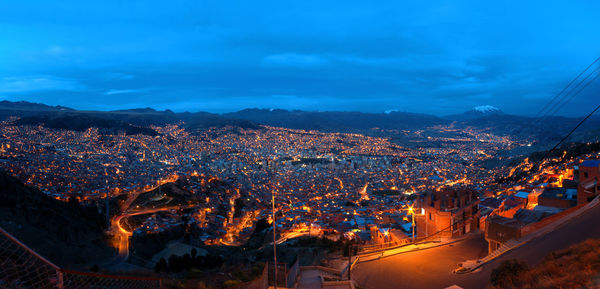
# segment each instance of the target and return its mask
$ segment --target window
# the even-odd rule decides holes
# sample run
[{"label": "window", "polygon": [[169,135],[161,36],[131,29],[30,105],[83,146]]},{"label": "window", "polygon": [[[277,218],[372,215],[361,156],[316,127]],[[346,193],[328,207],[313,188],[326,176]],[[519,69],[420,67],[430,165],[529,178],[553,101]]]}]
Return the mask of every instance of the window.
[{"label": "window", "polygon": [[433,220],[432,215],[433,214],[429,213],[429,220]]}]

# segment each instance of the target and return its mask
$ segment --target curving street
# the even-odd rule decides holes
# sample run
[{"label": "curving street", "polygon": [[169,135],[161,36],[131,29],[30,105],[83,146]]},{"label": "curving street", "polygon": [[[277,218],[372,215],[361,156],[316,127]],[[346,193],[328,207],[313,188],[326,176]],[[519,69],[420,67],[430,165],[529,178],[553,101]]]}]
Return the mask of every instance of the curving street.
[{"label": "curving street", "polygon": [[538,264],[550,252],[562,249],[590,238],[600,238],[600,228],[597,223],[600,218],[600,206],[596,206],[567,222],[553,231],[541,237],[534,239],[523,245],[494,260],[472,273],[461,275],[452,274],[452,270],[456,268],[457,263],[470,259],[475,259],[487,255],[487,245],[482,235],[449,245],[425,250],[405,253],[373,261],[357,264],[352,274],[353,278],[362,288],[371,289],[392,289],[403,288],[428,289],[445,288],[455,284],[464,288],[484,288],[488,285],[491,271],[499,265],[503,260],[512,259],[521,259],[532,265]]}]

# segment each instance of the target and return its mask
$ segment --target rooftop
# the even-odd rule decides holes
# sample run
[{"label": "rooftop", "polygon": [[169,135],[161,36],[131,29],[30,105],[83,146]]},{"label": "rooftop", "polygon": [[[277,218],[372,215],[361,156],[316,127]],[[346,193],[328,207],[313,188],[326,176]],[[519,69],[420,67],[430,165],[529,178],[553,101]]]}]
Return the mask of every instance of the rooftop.
[{"label": "rooftop", "polygon": [[586,160],[580,164],[580,167],[599,167],[600,165],[600,160]]}]

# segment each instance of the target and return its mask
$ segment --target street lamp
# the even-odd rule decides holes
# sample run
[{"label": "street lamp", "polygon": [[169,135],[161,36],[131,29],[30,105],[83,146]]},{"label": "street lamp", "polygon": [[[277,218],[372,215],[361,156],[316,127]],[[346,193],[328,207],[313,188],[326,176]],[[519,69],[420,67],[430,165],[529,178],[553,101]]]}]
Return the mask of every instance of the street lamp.
[{"label": "street lamp", "polygon": [[412,241],[414,244],[415,238],[415,221],[414,217],[415,213],[414,208],[410,205],[409,204],[408,209],[402,209],[407,211],[411,214],[412,220],[412,226],[411,224],[412,230]]},{"label": "street lamp", "polygon": [[415,241],[415,211],[414,211],[412,206],[408,206],[408,211],[412,217],[412,221],[413,237],[413,244]]},{"label": "street lamp", "polygon": [[351,243],[354,238],[354,234],[352,231],[350,235],[349,233],[347,237],[348,239],[347,247],[348,251],[348,280],[352,280],[351,274],[352,264],[352,245]]}]

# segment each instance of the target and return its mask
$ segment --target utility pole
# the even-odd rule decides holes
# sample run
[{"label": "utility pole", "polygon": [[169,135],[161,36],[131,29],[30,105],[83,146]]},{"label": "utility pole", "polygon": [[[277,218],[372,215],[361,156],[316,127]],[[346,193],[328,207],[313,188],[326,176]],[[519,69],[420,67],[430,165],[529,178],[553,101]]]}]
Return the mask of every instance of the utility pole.
[{"label": "utility pole", "polygon": [[110,206],[110,197],[109,193],[110,193],[108,186],[108,177],[106,167],[104,168],[105,172],[105,183],[106,195],[105,199],[106,217],[106,223],[107,229],[108,231],[111,227],[110,220],[110,209],[109,204]]},{"label": "utility pole", "polygon": [[348,243],[348,254],[349,258],[348,269],[348,280],[352,280],[351,276],[352,258],[352,251],[351,240],[349,240]]},{"label": "utility pole", "polygon": [[276,233],[275,204],[275,193],[273,189],[272,192],[272,204],[273,234],[273,241],[274,261],[274,289],[277,289],[277,280],[278,282],[277,275],[278,268],[277,262],[276,237]]},{"label": "utility pole", "polygon": [[414,211],[411,212],[412,218],[412,241],[414,244],[415,240],[415,226]]}]

